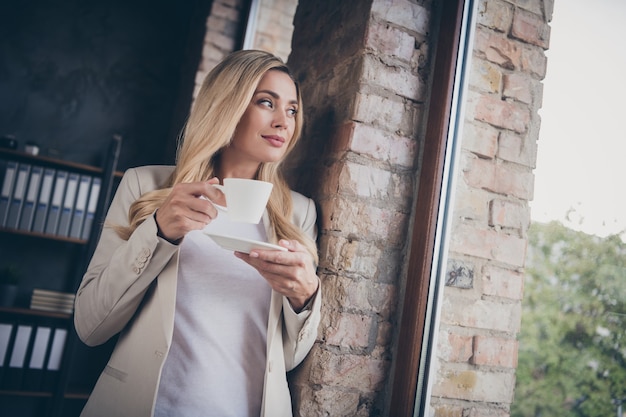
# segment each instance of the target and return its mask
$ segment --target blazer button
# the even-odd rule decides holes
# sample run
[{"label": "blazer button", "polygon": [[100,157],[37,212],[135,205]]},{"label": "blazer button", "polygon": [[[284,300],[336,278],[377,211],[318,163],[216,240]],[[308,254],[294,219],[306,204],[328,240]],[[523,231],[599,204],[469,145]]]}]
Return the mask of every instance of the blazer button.
[{"label": "blazer button", "polygon": [[133,272],[137,275],[139,275],[141,273],[141,269],[139,267],[135,266],[133,266]]}]

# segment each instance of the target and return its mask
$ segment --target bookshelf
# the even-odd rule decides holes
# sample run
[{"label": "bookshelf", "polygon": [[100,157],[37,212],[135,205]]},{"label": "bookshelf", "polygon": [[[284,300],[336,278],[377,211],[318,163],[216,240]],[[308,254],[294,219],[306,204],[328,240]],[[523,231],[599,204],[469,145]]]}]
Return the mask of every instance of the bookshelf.
[{"label": "bookshelf", "polygon": [[[118,136],[113,136],[102,168],[41,156],[36,156],[13,150],[0,149],[0,185],[2,193],[0,204],[0,267],[9,262],[21,271],[17,298],[9,305],[0,306],[0,409],[3,415],[61,417],[78,416],[100,372],[104,367],[112,349],[114,340],[97,348],[88,348],[79,341],[73,327],[71,301],[97,243],[103,221],[115,187],[122,173],[116,170],[122,139]],[[63,193],[56,196],[56,212],[52,213],[54,193],[62,189]],[[65,177],[65,181],[56,179],[59,172]]]}]

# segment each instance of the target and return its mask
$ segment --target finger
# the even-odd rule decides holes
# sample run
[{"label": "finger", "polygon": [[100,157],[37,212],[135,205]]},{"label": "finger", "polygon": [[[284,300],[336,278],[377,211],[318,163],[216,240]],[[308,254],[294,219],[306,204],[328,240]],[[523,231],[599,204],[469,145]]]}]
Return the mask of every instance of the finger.
[{"label": "finger", "polygon": [[172,189],[171,195],[176,195],[180,196],[184,195],[197,196],[195,197],[202,195],[206,188],[208,182],[198,181],[200,182],[179,183],[174,185]]},{"label": "finger", "polygon": [[259,251],[258,256],[250,256],[252,255],[239,252],[235,252],[235,255],[254,268],[264,277],[268,280],[276,280],[285,279],[285,277],[292,277],[297,273],[295,270],[296,268],[291,261],[288,261],[283,258],[277,259],[269,254],[270,256],[263,260],[261,257],[266,258],[264,252],[277,252],[275,251],[270,251],[262,250],[264,251]]},{"label": "finger", "polygon": [[288,253],[300,253],[309,255],[305,247],[296,240],[280,239],[278,245],[287,249],[287,251],[274,250],[254,249],[248,254],[253,258],[258,258],[266,261],[278,263],[290,263],[289,260],[297,259],[290,256],[284,256]]},{"label": "finger", "polygon": [[225,195],[220,188],[215,186],[220,184],[218,178],[214,178],[204,183],[203,184],[203,189],[202,196],[216,204],[221,206],[225,206],[226,202]]},{"label": "finger", "polygon": [[205,224],[209,222],[217,216],[217,210],[211,202],[200,199],[182,190],[178,190],[177,194],[170,197],[161,208],[162,213],[167,216],[168,222],[172,222],[188,220]]},{"label": "finger", "polygon": [[193,197],[184,203],[194,212],[197,212],[208,216],[213,220],[218,214],[218,210],[214,204],[207,198],[203,196],[198,197]]},{"label": "finger", "polygon": [[[266,280],[272,289],[289,298],[307,300],[317,289],[319,280],[313,271],[306,270],[307,268],[299,266],[290,266],[264,261],[258,258],[253,258],[245,253],[235,252],[235,255],[243,260],[256,269]],[[298,256],[292,253],[291,256]]]},{"label": "finger", "polygon": [[[314,273],[309,266],[311,263],[311,258],[309,252],[294,252],[282,251],[260,250],[253,250],[249,255],[238,253],[236,255],[257,270],[277,291],[281,292],[290,289],[284,286],[285,279],[298,282],[305,281],[307,276]],[[294,246],[292,241],[289,246]]]},{"label": "finger", "polygon": [[294,252],[306,252],[306,249],[299,241],[295,240],[280,239],[277,245],[287,248],[289,251]]}]

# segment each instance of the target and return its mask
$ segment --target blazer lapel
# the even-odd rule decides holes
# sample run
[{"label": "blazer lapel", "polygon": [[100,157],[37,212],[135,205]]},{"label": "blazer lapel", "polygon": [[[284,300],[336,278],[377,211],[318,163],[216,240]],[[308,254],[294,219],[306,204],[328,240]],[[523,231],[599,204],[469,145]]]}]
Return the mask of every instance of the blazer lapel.
[{"label": "blazer lapel", "polygon": [[267,209],[266,211],[265,209],[262,219],[266,234],[267,240],[269,243],[276,244],[277,242],[277,238],[272,227],[269,216]]}]

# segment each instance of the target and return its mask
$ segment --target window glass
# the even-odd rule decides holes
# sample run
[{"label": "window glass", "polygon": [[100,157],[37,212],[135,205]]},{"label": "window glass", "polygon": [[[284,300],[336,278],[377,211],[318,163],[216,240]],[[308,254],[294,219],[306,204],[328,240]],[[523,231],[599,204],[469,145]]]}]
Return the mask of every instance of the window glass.
[{"label": "window glass", "polygon": [[612,0],[601,0],[591,3],[581,0],[555,1],[543,98],[542,123],[539,139],[535,186],[525,283],[521,332],[519,338],[517,381],[511,416],[625,416],[622,402],[626,402],[626,264],[626,197],[615,187],[623,176],[622,167],[626,146],[622,125],[626,83],[623,75],[626,68],[626,54],[619,45],[626,36],[626,3]]}]

